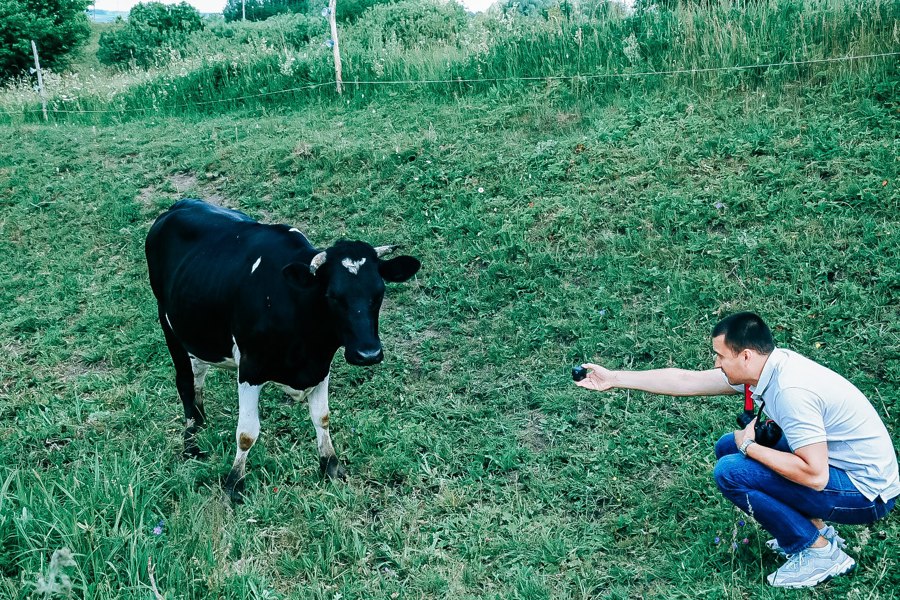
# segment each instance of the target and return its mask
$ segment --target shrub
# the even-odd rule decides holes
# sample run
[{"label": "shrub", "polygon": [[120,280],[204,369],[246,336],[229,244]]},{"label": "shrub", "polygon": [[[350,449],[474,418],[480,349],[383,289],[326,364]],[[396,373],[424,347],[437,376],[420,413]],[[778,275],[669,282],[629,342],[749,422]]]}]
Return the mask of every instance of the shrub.
[{"label": "shrub", "polygon": [[391,4],[382,4],[371,7],[364,15],[365,29],[369,36],[370,41],[369,45],[377,47],[393,42],[404,48],[418,47],[435,41],[446,42],[453,42],[466,25],[466,14],[461,5],[455,2],[439,3],[433,0],[402,0]]},{"label": "shrub", "polygon": [[217,23],[209,27],[209,32],[217,38],[228,39],[244,44],[253,43],[265,39],[271,42],[281,42],[282,45],[298,49],[302,47],[311,39],[315,37],[320,37],[324,38],[328,36],[328,25],[322,17],[299,14],[281,14],[259,22],[249,21],[245,22]]},{"label": "shrub", "polygon": [[[380,4],[388,4],[393,0],[340,0],[337,2],[336,15],[336,20],[344,22],[351,22],[355,21],[365,13],[370,8]],[[324,3],[327,4],[327,0],[320,0]]]},{"label": "shrub", "polygon": [[243,0],[228,0],[222,14],[226,22],[241,21],[246,14],[246,21],[260,21],[268,19],[276,15],[288,13],[306,13],[309,7],[309,0]]}]

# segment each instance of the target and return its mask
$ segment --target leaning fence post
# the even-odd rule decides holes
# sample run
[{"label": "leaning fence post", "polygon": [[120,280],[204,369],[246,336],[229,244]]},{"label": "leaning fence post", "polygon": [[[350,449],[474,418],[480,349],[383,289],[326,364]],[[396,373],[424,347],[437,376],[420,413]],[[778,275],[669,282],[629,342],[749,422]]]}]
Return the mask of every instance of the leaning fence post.
[{"label": "leaning fence post", "polygon": [[338,94],[342,94],[341,57],[340,59],[338,34],[336,20],[336,0],[329,0],[328,14],[331,33],[331,38],[335,64],[336,82],[336,89]]},{"label": "leaning fence post", "polygon": [[37,75],[39,92],[42,102],[42,108],[44,120],[48,122],[48,117],[46,97],[43,85],[42,74],[39,61],[37,48],[34,40],[31,40],[31,46],[32,46],[35,63],[35,71]]}]

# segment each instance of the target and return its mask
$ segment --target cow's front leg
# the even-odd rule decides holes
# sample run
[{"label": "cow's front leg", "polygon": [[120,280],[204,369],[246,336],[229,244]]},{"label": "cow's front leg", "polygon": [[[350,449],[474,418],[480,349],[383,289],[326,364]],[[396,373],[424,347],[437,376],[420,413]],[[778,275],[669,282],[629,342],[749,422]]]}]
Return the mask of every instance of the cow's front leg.
[{"label": "cow's front leg", "polygon": [[328,387],[330,375],[326,375],[325,379],[311,390],[308,401],[311,419],[316,430],[318,452],[320,459],[320,472],[327,475],[331,479],[345,479],[346,471],[337,458],[329,432],[330,416],[328,397]]},{"label": "cow's front leg", "polygon": [[341,465],[335,453],[329,431],[330,417],[328,399],[328,385],[330,376],[326,375],[325,379],[317,385],[302,391],[296,390],[285,386],[284,390],[297,402],[307,399],[311,418],[316,432],[318,452],[320,459],[320,472],[332,479],[345,479],[346,471]]},{"label": "cow's front leg", "polygon": [[238,447],[235,460],[224,486],[227,494],[234,503],[243,503],[244,478],[246,470],[246,460],[250,449],[256,441],[260,432],[260,424],[258,410],[258,402],[261,386],[255,386],[248,383],[239,383],[239,415],[236,433],[236,439]]}]

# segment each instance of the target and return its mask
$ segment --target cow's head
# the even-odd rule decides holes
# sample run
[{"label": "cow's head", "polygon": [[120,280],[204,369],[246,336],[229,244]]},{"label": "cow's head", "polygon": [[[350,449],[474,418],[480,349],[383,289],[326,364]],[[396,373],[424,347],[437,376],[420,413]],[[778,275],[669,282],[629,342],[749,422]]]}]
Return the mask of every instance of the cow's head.
[{"label": "cow's head", "polygon": [[420,268],[421,262],[412,256],[400,256],[387,260],[381,258],[394,250],[394,246],[373,247],[366,243],[355,241],[342,241],[315,256],[309,265],[292,264],[284,268],[284,275],[294,284],[306,287],[315,286],[323,293],[340,342],[345,348],[345,359],[353,365],[370,365],[383,361],[383,352],[378,333],[378,318],[385,288],[384,282],[403,282],[412,277]]}]

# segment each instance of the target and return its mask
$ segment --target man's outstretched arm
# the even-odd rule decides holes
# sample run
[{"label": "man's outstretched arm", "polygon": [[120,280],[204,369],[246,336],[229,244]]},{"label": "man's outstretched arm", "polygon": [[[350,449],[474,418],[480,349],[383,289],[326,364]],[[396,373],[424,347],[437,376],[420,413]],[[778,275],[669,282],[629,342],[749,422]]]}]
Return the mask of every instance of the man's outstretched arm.
[{"label": "man's outstretched arm", "polygon": [[697,371],[673,368],[639,371],[613,371],[592,363],[582,365],[589,370],[587,377],[575,384],[583,388],[600,391],[616,388],[637,390],[657,394],[676,396],[698,396],[732,394],[738,393],[726,382],[720,369]]}]

